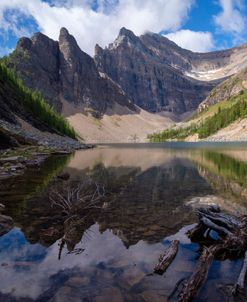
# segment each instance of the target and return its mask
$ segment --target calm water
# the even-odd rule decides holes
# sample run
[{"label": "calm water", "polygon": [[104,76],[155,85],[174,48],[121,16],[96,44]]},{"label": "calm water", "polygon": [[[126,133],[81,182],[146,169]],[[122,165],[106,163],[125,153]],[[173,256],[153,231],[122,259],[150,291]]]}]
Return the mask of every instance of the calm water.
[{"label": "calm water", "polygon": [[[0,301],[71,301],[120,302],[124,301],[151,302],[172,300],[176,301],[178,292],[173,289],[192,274],[199,256],[197,244],[192,244],[185,234],[197,220],[194,212],[195,208],[204,204],[217,203],[227,212],[247,214],[247,145],[243,144],[177,144],[128,145],[100,146],[94,150],[80,151],[69,157],[54,157],[47,160],[39,171],[30,169],[24,176],[0,183],[0,202],[6,205],[5,213],[14,219],[15,227],[8,233],[0,237]],[[105,190],[102,210],[94,210],[81,222],[68,230],[68,226],[65,222],[66,216],[57,208],[51,207],[50,195],[56,186],[66,186],[66,183],[85,183],[88,178]],[[209,272],[209,277],[194,301],[227,301],[225,288],[235,282],[241,268],[242,259],[236,261],[214,262]],[[172,239],[180,239],[179,251],[173,263],[163,276],[151,274],[159,256]],[[62,171],[71,174],[69,181],[56,181],[55,176]],[[61,239],[66,237],[66,244],[61,246]]]}]

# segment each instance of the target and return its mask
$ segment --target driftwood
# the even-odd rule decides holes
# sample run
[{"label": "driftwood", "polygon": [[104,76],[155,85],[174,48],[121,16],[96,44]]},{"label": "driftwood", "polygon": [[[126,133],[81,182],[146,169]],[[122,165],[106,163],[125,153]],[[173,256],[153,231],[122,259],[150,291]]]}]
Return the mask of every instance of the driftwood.
[{"label": "driftwood", "polygon": [[247,273],[247,250],[245,253],[245,257],[243,266],[238,279],[236,284],[235,285],[233,290],[233,294],[237,294],[239,292],[244,292],[245,280]]},{"label": "driftwood", "polygon": [[[211,208],[203,208],[196,210],[199,218],[199,222],[193,229],[188,232],[188,235],[193,242],[198,242],[201,246],[202,252],[196,270],[185,284],[180,294],[179,300],[182,302],[192,301],[195,296],[207,277],[208,271],[214,258],[224,260],[228,258],[231,259],[236,259],[245,256],[242,269],[238,279],[232,291],[233,294],[237,294],[244,291],[244,287],[247,270],[247,216],[236,217],[221,213],[219,208],[209,207]],[[210,235],[212,231],[217,234],[216,238]]]},{"label": "driftwood", "polygon": [[176,255],[178,250],[179,241],[177,240],[173,240],[170,245],[165,251],[163,255],[160,255],[159,262],[155,267],[154,270],[155,273],[162,275],[167,269],[172,262]]},{"label": "driftwood", "polygon": [[213,261],[215,253],[217,249],[216,247],[212,247],[208,248],[205,247],[200,258],[195,271],[188,282],[186,283],[180,296],[180,301],[184,302],[191,301],[196,295],[198,290],[207,278],[208,272],[210,266]]}]

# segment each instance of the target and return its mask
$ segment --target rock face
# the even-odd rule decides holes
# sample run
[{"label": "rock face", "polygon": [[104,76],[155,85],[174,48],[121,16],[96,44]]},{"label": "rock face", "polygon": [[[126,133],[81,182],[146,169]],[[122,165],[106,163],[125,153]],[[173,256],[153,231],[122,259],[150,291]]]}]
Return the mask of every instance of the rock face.
[{"label": "rock face", "polygon": [[231,77],[215,87],[211,92],[207,98],[201,103],[198,109],[201,111],[209,107],[210,106],[222,101],[229,99],[230,97],[238,95],[241,91],[247,89],[247,68],[242,71]]},{"label": "rock face", "polygon": [[99,115],[105,112],[107,108],[113,106],[114,103],[118,103],[135,111],[135,107],[132,105],[122,89],[106,76],[99,73],[93,59],[81,50],[73,36],[72,37],[64,27],[60,32],[59,41],[57,42],[40,33],[35,34],[31,39],[25,38],[20,39],[15,52],[9,57],[8,64],[9,67],[15,67],[19,75],[24,81],[25,85],[32,89],[40,91],[46,100],[59,112],[63,112],[63,102],[66,101],[75,105],[79,105],[82,110],[90,109],[95,115]]},{"label": "rock face", "polygon": [[[180,114],[184,112],[193,110],[197,108],[201,101],[207,97],[209,93],[216,84],[215,80],[221,82],[223,78],[234,73],[247,63],[247,59],[242,58],[240,54],[247,54],[247,46],[243,46],[235,49],[202,54],[189,51],[181,48],[161,35],[150,33],[138,37],[132,32],[124,28],[122,28],[117,39],[105,49],[96,46],[95,60],[99,69],[107,74],[122,87],[134,103],[147,110],[152,112],[169,111]],[[235,65],[231,62],[236,59]]]},{"label": "rock face", "polygon": [[14,52],[9,58],[8,66],[11,68],[15,68],[27,87],[36,90],[41,91],[43,96],[53,107],[59,111],[61,110],[61,103],[59,99],[59,93],[60,89],[59,80],[59,47],[58,43],[50,39],[46,36],[40,33],[36,33],[31,39],[25,38],[20,39]]},{"label": "rock face", "polygon": [[196,109],[201,101],[207,96],[214,86],[214,84],[195,80],[186,76],[183,71],[190,68],[189,52],[180,48],[174,43],[159,35],[153,34],[147,34],[137,38],[132,32],[123,28],[114,43],[104,50],[97,45],[96,48],[95,60],[99,69],[107,74],[115,81],[120,84],[123,89],[130,97],[133,102],[139,106],[151,112],[169,111],[179,114]]},{"label": "rock face", "polygon": [[97,117],[101,117],[109,108],[112,113],[117,103],[133,111],[138,111],[134,104],[150,112],[171,112],[179,115],[197,109],[199,105],[209,94],[212,89],[228,77],[236,73],[247,65],[247,45],[232,49],[208,53],[195,53],[181,48],[173,42],[158,34],[147,33],[139,37],[129,30],[122,28],[116,40],[105,49],[96,45],[94,60],[80,49],[74,37],[70,35],[66,29],[62,27],[58,41],[54,41],[40,33],[35,34],[31,39],[25,38],[20,39],[16,49],[8,59],[8,66],[16,69],[26,85],[30,88],[40,91],[46,100],[58,111],[66,114],[68,108],[73,104],[73,113],[91,113]]}]

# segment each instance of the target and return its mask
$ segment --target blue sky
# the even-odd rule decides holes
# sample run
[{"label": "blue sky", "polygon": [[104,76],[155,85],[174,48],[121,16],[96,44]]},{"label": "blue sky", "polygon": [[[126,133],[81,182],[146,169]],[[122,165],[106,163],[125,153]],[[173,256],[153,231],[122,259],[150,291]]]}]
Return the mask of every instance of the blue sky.
[{"label": "blue sky", "polygon": [[120,28],[124,26],[132,30],[138,35],[150,31],[163,34],[184,48],[203,52],[235,46],[247,42],[247,0],[241,0],[30,0],[26,1],[20,0],[0,0],[0,56],[6,55],[14,49],[18,39],[22,36],[31,36],[35,32],[40,31],[54,39],[58,38],[60,28],[64,25],[75,36],[81,48],[88,53],[93,55],[95,43],[99,43],[103,48],[115,39]]}]

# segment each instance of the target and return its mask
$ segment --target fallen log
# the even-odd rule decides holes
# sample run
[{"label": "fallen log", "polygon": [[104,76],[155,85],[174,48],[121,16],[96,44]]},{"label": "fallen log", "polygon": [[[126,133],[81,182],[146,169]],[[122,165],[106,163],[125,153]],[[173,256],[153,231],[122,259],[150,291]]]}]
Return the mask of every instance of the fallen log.
[{"label": "fallen log", "polygon": [[187,283],[185,283],[184,287],[179,297],[179,301],[184,302],[188,302],[192,300],[196,295],[198,290],[207,278],[209,268],[213,261],[215,254],[217,250],[217,247],[213,246],[209,248],[205,247],[199,259],[199,262],[194,273],[192,275],[190,279]]},{"label": "fallen log", "polygon": [[[243,266],[238,279],[232,291],[232,293],[244,292],[246,274],[247,272],[247,216],[237,217],[228,215],[220,212],[220,208],[202,208],[197,210],[199,222],[194,228],[187,233],[189,238],[194,242],[198,242],[200,245],[200,250],[202,253],[195,271],[190,278],[185,284],[179,296],[179,302],[185,302],[192,301],[196,296],[198,291],[207,278],[209,268],[212,262],[215,258],[220,260],[231,259],[237,259],[245,255]],[[217,240],[209,237],[211,230],[217,233]]]},{"label": "fallen log", "polygon": [[165,251],[164,254],[160,255],[159,262],[155,267],[154,269],[154,273],[156,273],[162,275],[167,269],[172,262],[176,255],[178,250],[179,241],[177,240],[173,240],[170,245]]},{"label": "fallen log", "polygon": [[245,282],[247,271],[247,250],[245,253],[245,256],[242,268],[238,279],[236,285],[235,285],[233,290],[233,294],[237,294],[239,292],[244,292]]}]

